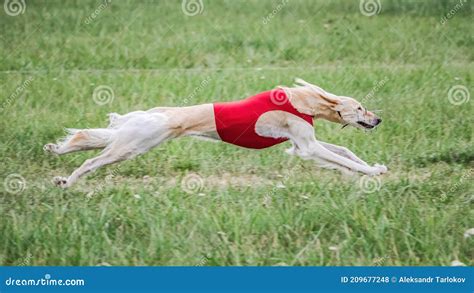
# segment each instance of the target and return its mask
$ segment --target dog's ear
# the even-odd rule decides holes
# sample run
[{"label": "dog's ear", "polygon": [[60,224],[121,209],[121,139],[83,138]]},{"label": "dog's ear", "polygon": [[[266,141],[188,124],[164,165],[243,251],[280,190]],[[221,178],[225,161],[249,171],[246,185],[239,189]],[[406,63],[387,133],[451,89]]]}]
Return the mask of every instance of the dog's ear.
[{"label": "dog's ear", "polygon": [[325,94],[320,94],[321,98],[323,99],[330,104],[331,107],[339,106],[341,103],[341,102],[340,98],[335,95],[325,92],[323,93]]},{"label": "dog's ear", "polygon": [[329,103],[330,106],[336,106],[341,104],[341,102],[340,98],[336,95],[327,92],[321,88],[317,86],[307,82],[299,78],[295,78],[295,84],[298,86],[303,86],[311,88],[314,92],[318,93],[318,97],[319,96],[324,100]]}]

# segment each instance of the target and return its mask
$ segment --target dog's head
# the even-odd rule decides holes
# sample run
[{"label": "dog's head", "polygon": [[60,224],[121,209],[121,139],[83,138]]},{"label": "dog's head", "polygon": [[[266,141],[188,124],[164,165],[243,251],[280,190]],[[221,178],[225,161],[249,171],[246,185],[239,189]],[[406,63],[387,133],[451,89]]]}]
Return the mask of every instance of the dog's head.
[{"label": "dog's head", "polygon": [[[335,95],[327,92],[319,87],[306,82],[300,79],[296,79],[296,84],[308,90],[306,91],[295,91],[299,97],[291,100],[297,103],[301,102],[304,113],[313,115],[317,118],[325,119],[334,122],[342,124],[345,126],[350,125],[358,128],[367,129],[373,129],[383,121],[377,115],[372,112],[367,110],[363,105],[353,98],[349,97]],[[295,95],[290,92],[290,96]]]},{"label": "dog's head", "polygon": [[[369,111],[357,101],[355,99],[348,97],[340,96],[336,101],[335,105],[329,108],[338,115],[338,122],[344,125],[349,125],[360,128],[367,129],[372,129],[378,125],[383,121],[377,115],[370,111]],[[334,115],[334,113],[331,114]]]}]

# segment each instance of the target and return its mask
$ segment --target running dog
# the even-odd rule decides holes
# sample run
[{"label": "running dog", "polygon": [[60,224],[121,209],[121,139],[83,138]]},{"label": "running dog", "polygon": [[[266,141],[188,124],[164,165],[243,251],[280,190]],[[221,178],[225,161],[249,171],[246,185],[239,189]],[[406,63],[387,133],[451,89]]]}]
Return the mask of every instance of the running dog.
[{"label": "running dog", "polygon": [[159,107],[144,111],[137,111],[122,115],[115,113],[109,114],[109,124],[107,128],[87,129],[67,129],[68,135],[56,144],[50,143],[44,146],[45,151],[60,155],[77,151],[103,149],[97,157],[87,160],[68,177],[55,177],[52,183],[63,188],[70,187],[82,176],[103,166],[129,159],[146,152],[167,140],[185,136],[191,136],[222,141],[242,147],[254,149],[266,148],[288,140],[293,144],[287,152],[307,160],[313,160],[321,167],[339,170],[344,173],[354,174],[358,172],[371,176],[379,175],[387,172],[387,168],[383,165],[376,164],[372,166],[363,161],[347,148],[319,141],[315,138],[312,119],[322,119],[363,129],[372,129],[381,123],[381,119],[366,109],[353,98],[331,94],[317,86],[296,78],[295,87],[286,87],[280,86],[270,91],[264,92],[240,101],[213,103],[184,107]]}]

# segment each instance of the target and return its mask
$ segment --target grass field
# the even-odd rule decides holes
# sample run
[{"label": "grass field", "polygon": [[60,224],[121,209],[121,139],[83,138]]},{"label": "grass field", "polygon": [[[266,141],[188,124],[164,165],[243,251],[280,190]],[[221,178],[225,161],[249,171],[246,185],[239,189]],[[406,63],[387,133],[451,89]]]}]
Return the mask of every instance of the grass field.
[{"label": "grass field", "polygon": [[[42,1],[27,1],[19,15],[0,10],[0,107],[0,156],[0,265],[435,265],[449,265],[455,260],[474,266],[474,237],[464,238],[463,233],[474,226],[474,185],[473,106],[474,52],[473,1],[379,1],[378,14],[372,15],[356,1],[231,1],[203,0],[196,13],[179,1]],[[50,181],[54,175],[66,176],[96,152],[75,153],[60,157],[44,154],[42,146],[64,135],[63,127],[82,128],[105,126],[107,112],[123,113],[163,105],[186,105],[242,98],[280,85],[289,85],[298,76],[337,94],[353,96],[371,109],[379,109],[384,122],[376,131],[366,132],[317,121],[315,127],[317,139],[346,146],[369,163],[385,163],[390,169],[386,175],[370,179],[365,177],[347,178],[334,171],[320,170],[311,163],[285,154],[288,143],[260,151],[242,149],[227,144],[184,139],[169,142],[136,159],[101,169],[67,190],[56,189]],[[110,96],[93,95],[104,85]]]}]

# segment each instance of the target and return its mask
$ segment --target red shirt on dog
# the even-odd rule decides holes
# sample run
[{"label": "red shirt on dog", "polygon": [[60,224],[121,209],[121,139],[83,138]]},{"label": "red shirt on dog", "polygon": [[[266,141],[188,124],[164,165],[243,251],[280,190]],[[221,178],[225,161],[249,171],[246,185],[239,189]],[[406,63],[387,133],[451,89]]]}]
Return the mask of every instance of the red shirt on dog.
[{"label": "red shirt on dog", "polygon": [[298,112],[291,104],[285,92],[281,89],[277,89],[258,94],[239,101],[216,103],[213,104],[216,125],[218,134],[223,141],[246,148],[259,149],[266,148],[288,140],[287,138],[278,138],[264,137],[257,134],[255,130],[256,123],[260,116],[267,112],[276,110],[288,112],[303,119],[313,126],[313,116]]}]

